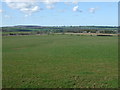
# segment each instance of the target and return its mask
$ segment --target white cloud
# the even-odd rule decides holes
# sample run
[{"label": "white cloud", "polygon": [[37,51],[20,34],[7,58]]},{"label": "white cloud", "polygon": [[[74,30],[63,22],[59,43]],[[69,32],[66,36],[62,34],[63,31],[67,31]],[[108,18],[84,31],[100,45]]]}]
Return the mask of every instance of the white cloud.
[{"label": "white cloud", "polygon": [[38,6],[34,6],[30,8],[24,7],[25,8],[20,8],[20,12],[21,11],[27,14],[31,15],[31,14],[40,10]]},{"label": "white cloud", "polygon": [[37,5],[39,1],[43,2],[46,6],[47,9],[53,9],[54,7],[54,5],[55,3],[61,1],[59,0],[4,0],[2,1],[6,2],[9,7],[13,9],[17,9],[25,13],[26,14],[30,15],[35,12],[37,12],[41,10],[44,10],[42,9]]},{"label": "white cloud", "polygon": [[91,13],[95,13],[97,9],[98,8],[89,8],[89,12]]},{"label": "white cloud", "polygon": [[2,1],[6,1],[19,2],[32,2],[36,1],[37,2],[50,1],[55,1],[68,2],[76,1],[83,2],[119,2],[119,0],[0,0]]},{"label": "white cloud", "polygon": [[53,4],[60,1],[61,0],[44,0],[42,1],[46,4]]},{"label": "white cloud", "polygon": [[47,9],[52,9],[56,6],[54,6],[55,3],[61,1],[59,0],[43,0],[43,2],[46,6]]},{"label": "white cloud", "polygon": [[73,6],[73,11],[77,11],[79,7],[80,6],[75,6],[74,8]]},{"label": "white cloud", "polygon": [[79,0],[75,0],[71,3],[75,4],[78,4]]},{"label": "white cloud", "polygon": [[[4,0],[9,7],[13,9],[17,9],[25,13],[25,14],[31,15],[31,14],[40,10],[41,10],[40,7],[37,5],[37,3],[35,2],[35,0],[29,0],[30,2],[21,2],[21,0],[16,0],[16,1],[20,1],[20,2],[12,2],[12,0]],[[23,0],[22,1],[23,1]],[[34,1],[34,2],[33,2]]]},{"label": "white cloud", "polygon": [[2,11],[4,10],[0,9],[0,13],[4,12]]},{"label": "white cloud", "polygon": [[73,6],[73,11],[76,12],[77,11],[78,12],[82,12],[82,10],[80,10],[78,5],[74,7]]},{"label": "white cloud", "polygon": [[4,2],[34,2],[38,0],[36,0],[1,0]]},{"label": "white cloud", "polygon": [[65,0],[1,0],[4,2],[43,2],[48,4],[52,4],[58,2],[63,1]]}]

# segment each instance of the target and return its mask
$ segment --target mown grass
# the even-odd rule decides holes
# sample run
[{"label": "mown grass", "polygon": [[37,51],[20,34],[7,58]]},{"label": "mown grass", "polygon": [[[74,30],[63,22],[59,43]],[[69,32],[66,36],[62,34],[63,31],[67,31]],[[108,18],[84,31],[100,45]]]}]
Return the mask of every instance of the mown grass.
[{"label": "mown grass", "polygon": [[118,54],[117,48],[118,50],[117,38],[116,36],[110,37],[92,36],[60,35],[44,35],[42,36],[4,36],[3,39],[3,49],[2,53],[3,59],[3,87],[6,88],[117,88],[118,86]]}]

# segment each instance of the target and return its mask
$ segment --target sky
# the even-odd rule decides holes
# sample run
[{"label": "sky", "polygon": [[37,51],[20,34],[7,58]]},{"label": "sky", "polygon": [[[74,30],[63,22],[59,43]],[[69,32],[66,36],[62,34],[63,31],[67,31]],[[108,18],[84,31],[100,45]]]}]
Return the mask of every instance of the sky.
[{"label": "sky", "polygon": [[118,2],[77,2],[79,1],[73,2],[53,2],[48,0],[45,2],[12,2],[9,0],[5,0],[5,2],[2,2],[0,5],[0,19],[2,19],[2,22],[0,22],[0,26],[6,26],[25,25],[31,25],[48,26],[117,26],[118,24]]}]

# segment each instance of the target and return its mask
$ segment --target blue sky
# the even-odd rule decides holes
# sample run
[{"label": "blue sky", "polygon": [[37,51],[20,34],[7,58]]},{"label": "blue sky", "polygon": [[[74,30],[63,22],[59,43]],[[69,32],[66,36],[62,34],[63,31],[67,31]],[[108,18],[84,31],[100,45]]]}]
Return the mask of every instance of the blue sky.
[{"label": "blue sky", "polygon": [[[30,5],[28,6],[31,6],[31,10],[29,9],[28,11],[28,7],[22,4],[23,5],[18,4],[14,4],[2,2],[2,11],[0,14],[2,17],[2,22],[0,25],[2,26],[6,26],[23,25],[32,25],[49,26],[68,26],[81,25],[83,26],[92,25],[117,26],[118,24],[118,3],[116,2],[87,2],[71,3],[57,2],[59,3],[50,4],[38,3]],[[23,6],[25,7],[22,7]]]}]

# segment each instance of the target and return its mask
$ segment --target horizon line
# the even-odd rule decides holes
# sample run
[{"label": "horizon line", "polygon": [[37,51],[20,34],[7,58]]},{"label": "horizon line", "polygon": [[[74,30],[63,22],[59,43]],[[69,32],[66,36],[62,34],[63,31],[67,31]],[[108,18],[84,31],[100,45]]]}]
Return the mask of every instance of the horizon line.
[{"label": "horizon line", "polygon": [[46,27],[44,26],[51,27],[58,27],[61,26],[59,27],[66,26],[107,26],[111,27],[109,26],[114,27],[118,27],[120,25],[6,25],[4,26],[0,26],[1,27],[8,27],[21,26],[41,26]]}]

